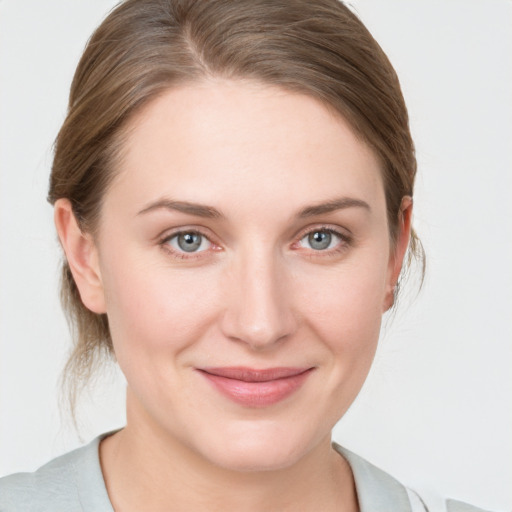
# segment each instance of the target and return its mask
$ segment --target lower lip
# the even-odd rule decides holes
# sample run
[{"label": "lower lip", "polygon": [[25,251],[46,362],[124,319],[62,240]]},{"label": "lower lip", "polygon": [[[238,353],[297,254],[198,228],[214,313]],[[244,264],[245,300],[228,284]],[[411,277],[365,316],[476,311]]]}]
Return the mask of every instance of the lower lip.
[{"label": "lower lip", "polygon": [[287,398],[299,389],[311,373],[313,369],[309,369],[301,373],[287,377],[261,382],[249,382],[221,376],[208,373],[204,371],[199,371],[219,392],[236,403],[248,407],[264,407],[276,404]]}]

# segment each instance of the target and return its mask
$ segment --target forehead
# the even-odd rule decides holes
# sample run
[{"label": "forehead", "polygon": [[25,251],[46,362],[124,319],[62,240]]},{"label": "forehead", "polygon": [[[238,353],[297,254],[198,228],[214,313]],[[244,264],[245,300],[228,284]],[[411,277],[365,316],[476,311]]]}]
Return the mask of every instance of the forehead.
[{"label": "forehead", "polygon": [[179,199],[211,203],[216,198],[225,200],[229,193],[240,202],[257,196],[266,202],[287,200],[291,204],[324,200],[341,193],[364,194],[366,200],[383,201],[383,187],[379,162],[373,151],[359,139],[346,121],[312,97],[257,83],[219,80],[173,88],[152,101],[129,122],[122,158],[112,189],[122,189],[125,199],[128,195],[137,206],[159,194],[179,195]]}]

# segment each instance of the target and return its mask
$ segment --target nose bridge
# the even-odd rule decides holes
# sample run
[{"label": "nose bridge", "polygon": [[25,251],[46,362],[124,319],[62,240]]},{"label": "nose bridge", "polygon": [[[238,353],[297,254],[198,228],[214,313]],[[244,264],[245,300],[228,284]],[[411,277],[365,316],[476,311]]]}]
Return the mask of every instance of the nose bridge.
[{"label": "nose bridge", "polygon": [[289,284],[286,270],[280,255],[268,247],[256,247],[252,243],[235,258],[231,274],[230,285],[227,292],[231,296],[227,302],[229,306],[225,312],[223,326],[224,331],[227,336],[245,342],[255,349],[263,349],[270,346],[291,334],[294,329],[294,319],[290,301]]}]

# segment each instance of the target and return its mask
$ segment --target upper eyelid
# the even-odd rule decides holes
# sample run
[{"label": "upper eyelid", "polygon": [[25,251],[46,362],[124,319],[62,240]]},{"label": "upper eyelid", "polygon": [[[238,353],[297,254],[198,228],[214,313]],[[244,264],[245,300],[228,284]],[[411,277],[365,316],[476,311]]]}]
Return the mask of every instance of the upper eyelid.
[{"label": "upper eyelid", "polygon": [[318,225],[309,226],[300,230],[296,236],[295,234],[296,239],[301,240],[305,236],[316,231],[327,231],[339,236],[343,239],[351,239],[353,235],[348,229],[333,225],[327,224],[316,224]]},{"label": "upper eyelid", "polygon": [[212,236],[204,230],[198,227],[194,227],[186,227],[185,228],[181,227],[163,231],[160,235],[157,236],[157,239],[162,243],[171,239],[181,234],[190,233],[196,233],[201,235],[208,239],[212,243],[216,243],[212,240]]}]

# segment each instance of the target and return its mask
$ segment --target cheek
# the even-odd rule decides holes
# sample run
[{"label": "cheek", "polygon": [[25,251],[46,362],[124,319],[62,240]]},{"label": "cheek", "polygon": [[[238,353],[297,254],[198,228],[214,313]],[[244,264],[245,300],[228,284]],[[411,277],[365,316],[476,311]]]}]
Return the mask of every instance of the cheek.
[{"label": "cheek", "polygon": [[373,257],[365,262],[362,258],[356,263],[339,267],[323,275],[311,275],[300,293],[304,306],[305,318],[310,330],[316,338],[321,340],[329,355],[329,380],[326,384],[327,394],[332,402],[341,410],[345,410],[358,393],[367,375],[374,357],[379,337],[382,317],[382,305],[385,295],[386,263]]},{"label": "cheek", "polygon": [[108,318],[117,359],[139,357],[157,357],[165,351],[179,352],[195,342],[210,325],[215,314],[216,297],[219,287],[215,285],[215,275],[186,271],[178,272],[161,264],[149,265],[140,264],[136,259],[127,259],[109,267],[108,279],[104,283]]},{"label": "cheek", "polygon": [[379,261],[373,261],[371,265],[365,265],[361,262],[330,270],[320,275],[316,273],[310,273],[307,280],[302,281],[302,288],[298,294],[304,304],[303,308],[310,322],[326,333],[328,338],[332,340],[338,339],[340,343],[358,343],[373,342],[376,333],[378,335],[382,314],[382,305],[385,297],[386,285],[386,267]]},{"label": "cheek", "polygon": [[359,393],[367,376],[374,358],[379,337],[382,314],[382,302],[384,294],[385,266],[374,258],[369,265],[360,260],[353,264],[342,265],[334,269],[304,273],[296,296],[301,305],[306,336],[311,339],[320,341],[322,348],[322,363],[323,367],[321,399],[317,397],[323,404],[322,415],[329,428],[343,416]]}]

